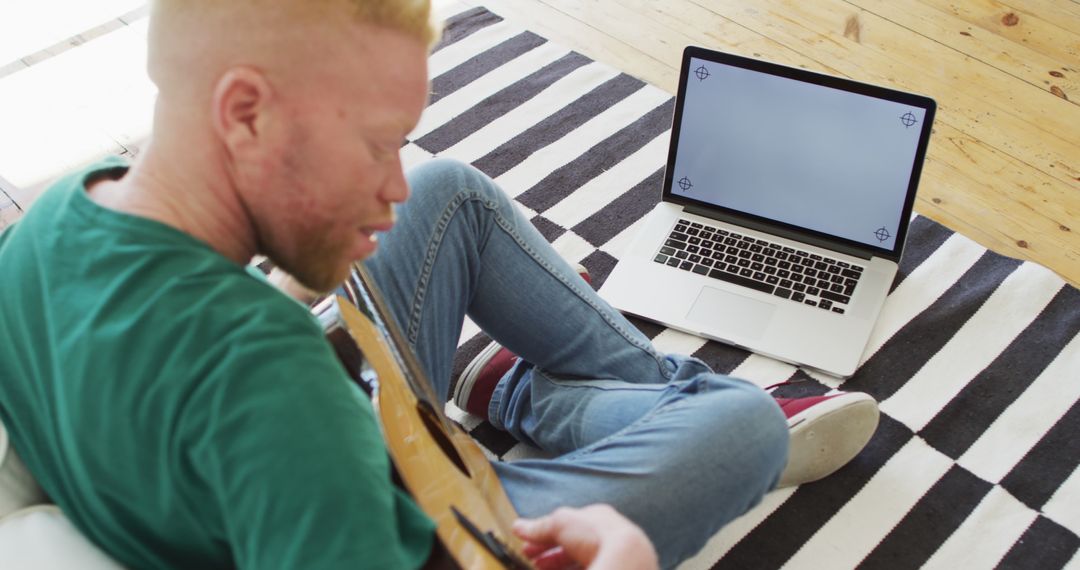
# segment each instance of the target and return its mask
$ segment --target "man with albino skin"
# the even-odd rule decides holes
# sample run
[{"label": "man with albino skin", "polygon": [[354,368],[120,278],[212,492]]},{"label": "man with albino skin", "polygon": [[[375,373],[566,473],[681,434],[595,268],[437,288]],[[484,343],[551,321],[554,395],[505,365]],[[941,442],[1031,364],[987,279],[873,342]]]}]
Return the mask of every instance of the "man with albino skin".
[{"label": "man with albino skin", "polygon": [[151,14],[148,70],[159,90],[151,141],[136,164],[108,160],[58,181],[26,216],[0,236],[4,286],[0,288],[0,416],[31,472],[81,531],[126,567],[409,568],[424,566],[434,546],[433,524],[390,478],[390,465],[370,403],[344,373],[307,308],[245,267],[255,255],[266,255],[278,269],[270,280],[296,297],[332,291],[346,279],[351,262],[364,260],[437,392],[451,398],[450,366],[463,319],[468,316],[520,359],[493,382],[480,411],[497,427],[554,456],[493,465],[521,518],[514,527],[538,568],[670,568],[692,555],[721,527],[750,508],[790,472],[785,416],[770,396],[751,384],[716,374],[694,358],[660,353],[562,261],[490,179],[468,166],[440,159],[404,174],[398,150],[427,104],[427,53],[436,37],[426,0],[155,0]]}]

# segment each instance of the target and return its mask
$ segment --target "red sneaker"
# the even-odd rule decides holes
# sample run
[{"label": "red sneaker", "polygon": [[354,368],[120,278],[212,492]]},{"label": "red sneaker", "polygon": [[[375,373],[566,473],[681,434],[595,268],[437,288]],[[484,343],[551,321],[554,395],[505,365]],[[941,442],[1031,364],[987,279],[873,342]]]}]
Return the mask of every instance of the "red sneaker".
[{"label": "red sneaker", "polygon": [[[471,414],[487,420],[489,404],[496,385],[501,379],[520,359],[517,355],[493,341],[478,354],[466,367],[453,388],[452,399],[455,405]],[[575,266],[578,274],[591,286],[591,279],[586,268],[580,264]]]},{"label": "red sneaker", "polygon": [[788,463],[781,477],[778,488],[794,486],[818,480],[832,474],[853,459],[868,443],[876,429],[879,419],[879,411],[876,401],[867,394],[859,392],[841,392],[829,395],[801,398],[775,398],[787,418],[790,436],[789,457]]}]

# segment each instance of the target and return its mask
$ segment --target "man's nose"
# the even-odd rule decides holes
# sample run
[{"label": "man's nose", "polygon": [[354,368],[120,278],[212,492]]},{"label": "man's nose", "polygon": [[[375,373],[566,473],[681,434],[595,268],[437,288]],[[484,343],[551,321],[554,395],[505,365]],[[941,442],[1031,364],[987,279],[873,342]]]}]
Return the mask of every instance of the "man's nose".
[{"label": "man's nose", "polygon": [[387,180],[381,191],[381,196],[386,202],[395,203],[402,203],[406,201],[410,192],[403,170],[399,164]]}]

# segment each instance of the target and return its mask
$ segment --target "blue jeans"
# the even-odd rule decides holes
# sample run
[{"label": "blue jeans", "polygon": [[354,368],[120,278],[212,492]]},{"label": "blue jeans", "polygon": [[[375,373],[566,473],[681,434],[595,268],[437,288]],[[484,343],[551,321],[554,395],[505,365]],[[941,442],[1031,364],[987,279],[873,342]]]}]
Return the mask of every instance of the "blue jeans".
[{"label": "blue jeans", "polygon": [[412,197],[400,207],[397,226],[381,238],[379,250],[366,263],[439,395],[448,397],[453,356],[466,314],[497,342],[523,357],[497,386],[489,407],[491,423],[554,457],[495,463],[495,468],[518,514],[532,518],[560,507],[607,502],[642,527],[655,545],[663,567],[671,567],[697,552],[718,529],[755,505],[775,485],[787,460],[787,426],[781,411],[769,395],[750,383],[716,374],[696,358],[659,354],[649,340],[598,296],[550,246],[491,179],[475,169],[452,160],[436,159],[409,172]]}]

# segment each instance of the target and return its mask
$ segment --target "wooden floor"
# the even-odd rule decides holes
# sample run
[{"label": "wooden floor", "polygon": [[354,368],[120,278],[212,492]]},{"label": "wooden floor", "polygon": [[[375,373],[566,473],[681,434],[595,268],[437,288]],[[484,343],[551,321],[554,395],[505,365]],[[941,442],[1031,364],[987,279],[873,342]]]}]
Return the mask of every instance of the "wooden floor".
[{"label": "wooden floor", "polygon": [[1080,285],[1080,3],[1071,0],[831,0],[450,0],[468,5],[483,5],[507,19],[674,93],[682,47],[693,44],[921,93],[936,99],[939,109],[915,210],[1001,253],[1045,264],[1075,285]]}]

